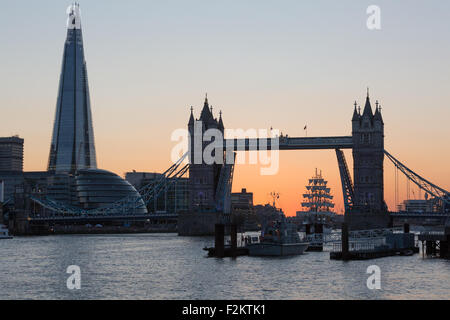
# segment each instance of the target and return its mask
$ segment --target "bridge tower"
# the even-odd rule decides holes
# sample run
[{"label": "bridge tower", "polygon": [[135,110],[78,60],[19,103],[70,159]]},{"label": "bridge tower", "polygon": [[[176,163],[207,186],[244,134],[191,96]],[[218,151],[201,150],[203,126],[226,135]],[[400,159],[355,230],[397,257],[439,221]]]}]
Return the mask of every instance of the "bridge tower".
[{"label": "bridge tower", "polygon": [[[216,210],[216,192],[219,181],[222,164],[206,164],[203,158],[195,158],[201,156],[195,146],[195,140],[200,139],[202,145],[201,149],[202,155],[206,146],[212,142],[206,141],[202,138],[205,132],[210,129],[216,129],[220,131],[223,137],[224,129],[221,113],[218,119],[213,117],[213,108],[209,104],[207,95],[199,119],[194,119],[193,108],[191,108],[191,113],[188,125],[188,129],[190,137],[189,148],[189,159],[190,163],[189,174],[189,205],[190,211],[199,212],[199,211],[210,212]],[[197,163],[196,159],[201,159],[201,163]]]},{"label": "bridge tower", "polygon": [[[353,219],[358,228],[378,226],[382,227],[386,225],[387,209],[384,200],[383,175],[384,145],[384,124],[381,113],[381,107],[377,100],[374,114],[372,110],[370,99],[368,90],[364,109],[362,115],[355,101],[355,106],[352,121],[353,153],[354,179],[354,204],[350,214],[355,218],[360,215],[361,221],[355,221],[359,219]],[[373,225],[361,226],[362,221]]]}]

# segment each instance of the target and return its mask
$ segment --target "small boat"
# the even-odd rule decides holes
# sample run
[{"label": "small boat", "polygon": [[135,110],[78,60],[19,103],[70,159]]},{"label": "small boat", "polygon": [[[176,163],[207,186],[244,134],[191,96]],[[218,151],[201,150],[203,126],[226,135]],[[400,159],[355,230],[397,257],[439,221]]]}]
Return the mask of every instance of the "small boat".
[{"label": "small boat", "polygon": [[286,218],[282,215],[279,220],[276,220],[269,223],[263,228],[259,241],[253,238],[247,243],[246,247],[250,256],[277,256],[300,255],[308,248],[309,243],[301,240],[295,225],[287,222]]},{"label": "small boat", "polygon": [[5,225],[0,224],[0,239],[12,239],[13,237],[9,235],[9,232]]},{"label": "small boat", "polygon": [[414,251],[410,249],[406,250],[401,253],[401,255],[406,256],[410,256],[414,255]]},{"label": "small boat", "polygon": [[[230,245],[225,245],[224,248],[223,257],[235,257],[239,256],[248,255],[248,249],[244,247],[237,247],[234,254]],[[208,252],[208,257],[215,257],[216,255],[216,248],[214,247],[210,247],[204,246],[203,250]]]}]

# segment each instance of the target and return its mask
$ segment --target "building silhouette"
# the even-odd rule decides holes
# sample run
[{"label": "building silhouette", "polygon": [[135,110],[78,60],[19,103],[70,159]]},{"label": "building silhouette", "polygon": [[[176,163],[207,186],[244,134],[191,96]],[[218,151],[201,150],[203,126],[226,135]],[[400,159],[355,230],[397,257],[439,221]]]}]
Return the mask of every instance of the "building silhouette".
[{"label": "building silhouette", "polygon": [[[220,175],[223,165],[219,163],[210,164],[206,164],[202,156],[195,148],[195,140],[202,139],[201,153],[210,142],[208,141],[203,141],[202,137],[207,130],[212,129],[216,129],[220,131],[223,137],[224,131],[224,127],[221,112],[218,119],[214,118],[212,106],[209,105],[208,99],[206,96],[204,103],[199,119],[194,120],[193,109],[192,107],[188,125],[188,130],[191,138],[189,145],[190,163],[189,172],[190,210],[195,211],[214,211],[216,208],[216,196]],[[197,127],[198,132],[194,132]],[[199,159],[202,161],[197,161]]]},{"label": "building silhouette", "polygon": [[372,212],[382,212],[387,210],[384,200],[383,177],[384,143],[384,124],[381,113],[381,106],[376,102],[375,112],[373,114],[368,92],[364,108],[362,115],[358,108],[356,102],[352,119],[354,183],[355,198],[353,210],[359,212],[371,211]]},{"label": "building silhouette", "polygon": [[14,171],[19,172],[23,171],[23,152],[24,140],[16,135],[12,137],[0,137],[0,171]]}]

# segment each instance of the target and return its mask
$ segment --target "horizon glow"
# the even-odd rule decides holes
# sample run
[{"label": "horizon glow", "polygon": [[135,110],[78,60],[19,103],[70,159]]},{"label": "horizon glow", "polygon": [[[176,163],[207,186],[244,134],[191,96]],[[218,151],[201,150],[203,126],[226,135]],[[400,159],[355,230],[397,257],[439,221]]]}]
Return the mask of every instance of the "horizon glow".
[{"label": "horizon glow", "polygon": [[[354,99],[363,106],[366,87],[370,87],[371,101],[380,100],[385,124],[385,148],[414,171],[446,190],[450,190],[450,125],[450,109],[447,105],[450,100],[450,47],[445,32],[450,29],[450,2],[437,0],[432,6],[420,1],[376,1],[381,10],[382,26],[381,30],[368,30],[366,25],[368,1],[316,2],[281,1],[209,2],[197,0],[191,2],[173,1],[169,3],[141,1],[130,3],[103,0],[80,3],[83,13],[82,26],[89,81],[98,167],[121,174],[131,171],[163,172],[170,164],[171,149],[175,145],[170,139],[173,130],[187,127],[191,104],[199,114],[206,91],[216,114],[222,109],[225,128],[267,129],[273,126],[290,136],[305,136],[304,125],[308,125],[308,136],[350,135]],[[24,170],[46,170],[64,42],[67,3],[54,0],[27,2],[21,0],[3,4],[0,12],[2,47],[0,58],[3,62],[0,76],[2,121],[0,136],[20,135],[25,141]],[[278,204],[289,216],[301,209],[301,195],[315,168],[321,169],[334,197],[337,212],[343,209],[339,172],[334,150],[280,152],[280,170],[275,176],[261,176],[259,165],[238,165],[234,170],[233,193],[244,188],[254,193],[254,203],[269,203],[272,190],[281,193]],[[394,167],[385,159],[385,198],[390,209],[394,211]],[[401,176],[399,189],[401,201],[406,197],[406,180]],[[344,151],[348,165],[352,168],[351,151]],[[420,197],[418,189],[413,196]]]}]

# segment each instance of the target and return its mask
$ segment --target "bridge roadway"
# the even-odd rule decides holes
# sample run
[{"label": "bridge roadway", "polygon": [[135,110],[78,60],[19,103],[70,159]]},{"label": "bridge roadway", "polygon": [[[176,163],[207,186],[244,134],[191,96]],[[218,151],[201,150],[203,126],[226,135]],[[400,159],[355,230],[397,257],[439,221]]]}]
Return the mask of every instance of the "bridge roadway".
[{"label": "bridge roadway", "polygon": [[71,222],[90,221],[94,222],[99,221],[112,221],[123,220],[123,221],[150,220],[178,219],[178,214],[168,213],[160,213],[156,214],[126,215],[80,215],[76,216],[74,215],[58,216],[60,215],[42,217],[38,216],[32,216],[28,218],[29,223],[50,222],[58,223],[65,222]]},{"label": "bridge roadway", "polygon": [[[353,148],[353,141],[352,136],[342,136],[320,137],[293,137],[281,136],[283,137],[271,138],[255,138],[233,139],[225,139],[225,149],[227,145],[233,146],[234,151],[265,150],[297,150],[320,149],[349,149]],[[272,148],[272,140],[278,139],[278,145],[274,144]]]}]

